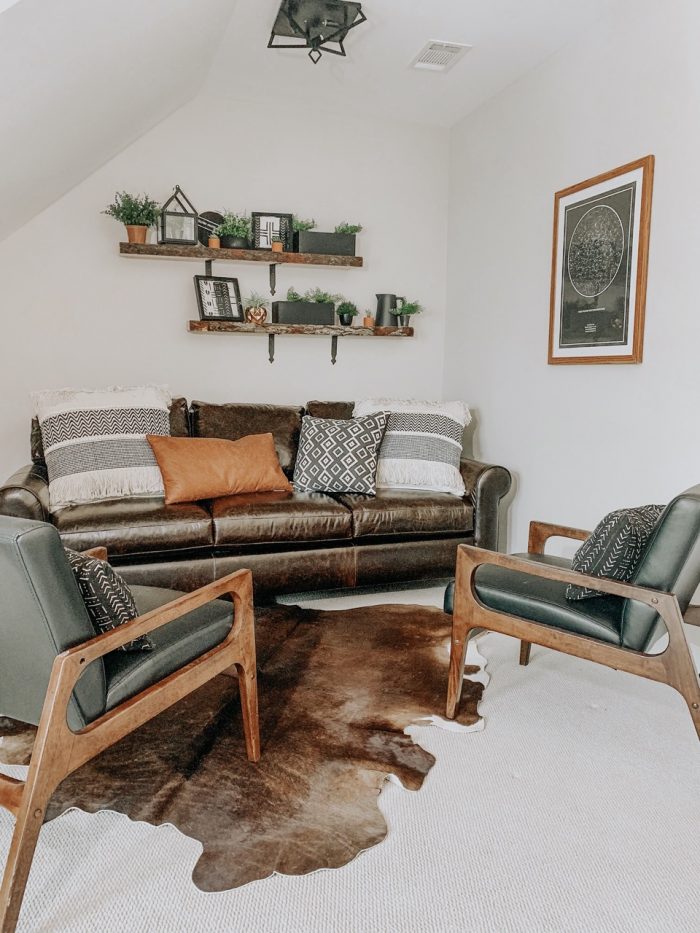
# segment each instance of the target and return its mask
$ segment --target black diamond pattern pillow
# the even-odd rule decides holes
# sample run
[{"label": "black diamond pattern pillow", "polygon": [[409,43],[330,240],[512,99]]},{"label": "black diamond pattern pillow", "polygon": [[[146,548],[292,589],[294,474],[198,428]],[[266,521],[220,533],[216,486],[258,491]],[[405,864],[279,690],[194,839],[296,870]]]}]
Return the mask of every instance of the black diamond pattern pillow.
[{"label": "black diamond pattern pillow", "polygon": [[[65,552],[81,592],[86,609],[97,634],[101,634],[114,629],[138,616],[138,611],[132,594],[125,580],[105,561],[90,557],[66,548]],[[149,636],[142,636],[123,646],[119,650],[130,652],[150,651],[155,648]]]},{"label": "black diamond pattern pillow", "polygon": [[[660,517],[665,507],[661,505],[649,505],[640,507],[617,510],[607,514],[577,551],[572,561],[572,569],[586,574],[628,582],[633,578]],[[580,600],[605,595],[594,589],[570,584],[565,592],[568,600]]]},{"label": "black diamond pattern pillow", "polygon": [[367,416],[345,420],[338,420],[306,416],[302,420],[299,448],[293,478],[294,485],[297,489],[307,491],[350,492],[374,495],[376,490],[376,474],[379,448],[385,431],[388,415],[384,411]]}]

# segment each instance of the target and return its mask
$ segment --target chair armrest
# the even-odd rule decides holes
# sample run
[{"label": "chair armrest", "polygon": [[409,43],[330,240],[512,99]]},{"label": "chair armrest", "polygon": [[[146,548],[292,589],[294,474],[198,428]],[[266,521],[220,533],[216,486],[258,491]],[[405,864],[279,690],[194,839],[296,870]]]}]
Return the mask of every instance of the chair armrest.
[{"label": "chair armrest", "polygon": [[498,546],[499,535],[500,501],[507,493],[511,487],[512,479],[510,472],[502,466],[488,464],[471,459],[463,458],[460,462],[460,471],[465,483],[466,491],[474,508],[474,541],[476,546],[496,550]]},{"label": "chair armrest", "polygon": [[591,532],[579,529],[542,522],[532,521],[529,527],[529,532],[528,553],[544,554],[546,542],[553,537],[561,537],[583,541],[590,537]]},{"label": "chair armrest", "polygon": [[[609,595],[614,595],[639,601],[662,613],[662,608],[670,603],[678,605],[674,594],[604,577],[593,576],[569,569],[546,564],[532,562],[524,558],[499,553],[467,545],[460,545],[458,549],[456,594],[465,587],[473,593],[473,576],[479,566],[490,564],[509,570],[570,584],[591,588]],[[455,597],[455,609],[458,602]]]},{"label": "chair armrest", "polygon": [[252,572],[244,569],[234,572],[216,581],[131,620],[115,629],[68,649],[57,656],[55,663],[70,662],[79,656],[79,662],[82,667],[136,639],[155,630],[196,609],[227,594],[241,600],[252,599]]},{"label": "chair armrest", "polygon": [[19,469],[0,486],[0,514],[40,521],[50,521],[48,479],[46,466],[32,463]]}]

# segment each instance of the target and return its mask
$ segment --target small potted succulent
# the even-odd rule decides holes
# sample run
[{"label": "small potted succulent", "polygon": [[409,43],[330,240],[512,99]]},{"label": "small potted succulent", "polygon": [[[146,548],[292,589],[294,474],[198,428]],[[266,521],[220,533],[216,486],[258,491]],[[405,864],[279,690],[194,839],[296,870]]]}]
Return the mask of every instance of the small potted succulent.
[{"label": "small potted succulent", "polygon": [[126,192],[116,192],[113,203],[106,208],[103,213],[116,219],[125,225],[129,243],[146,243],[148,228],[156,224],[160,214],[160,208],[156,201],[145,195],[132,195]]},{"label": "small potted succulent", "polygon": [[272,237],[271,248],[272,252],[284,252],[284,240],[280,237]]},{"label": "small potted succulent", "polygon": [[251,225],[250,218],[245,214],[238,214],[231,212],[225,212],[223,221],[218,227],[215,232],[220,239],[221,247],[228,249],[248,249],[251,235]]},{"label": "small potted succulent", "polygon": [[364,313],[363,320],[363,327],[368,328],[375,328],[375,320],[374,316],[371,311],[372,310],[367,309]]},{"label": "small potted succulent", "polygon": [[334,233],[315,231],[315,222],[294,219],[294,251],[302,253],[311,253],[327,255],[337,255],[354,256],[356,247],[356,234],[362,230],[362,226],[343,223],[336,226]]},{"label": "small potted succulent", "polygon": [[264,323],[267,317],[268,301],[264,296],[256,292],[252,292],[245,302],[245,317],[247,322],[259,325]]},{"label": "small potted succulent", "polygon": [[336,312],[341,325],[347,327],[352,326],[353,318],[359,313],[355,304],[344,299],[336,308]]},{"label": "small potted succulent", "polygon": [[396,319],[398,327],[406,327],[411,326],[411,320],[412,316],[421,313],[423,310],[422,306],[416,301],[408,301],[404,300],[401,306],[389,311]]},{"label": "small potted succulent", "polygon": [[329,293],[318,288],[310,289],[302,295],[291,286],[287,293],[287,301],[276,301],[272,303],[272,323],[311,325],[333,325],[335,321],[335,305],[341,300],[342,296]]}]

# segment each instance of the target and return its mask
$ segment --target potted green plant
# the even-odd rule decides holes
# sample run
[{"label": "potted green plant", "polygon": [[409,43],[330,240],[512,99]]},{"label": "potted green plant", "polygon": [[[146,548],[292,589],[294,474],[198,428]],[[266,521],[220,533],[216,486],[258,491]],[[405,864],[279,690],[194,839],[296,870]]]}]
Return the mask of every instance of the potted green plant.
[{"label": "potted green plant", "polygon": [[[311,227],[295,227],[294,240],[294,251],[304,253],[313,253],[327,255],[341,255],[354,256],[356,247],[356,234],[362,230],[362,226],[349,224],[344,222],[336,227],[334,233],[317,231]],[[298,222],[294,223],[310,223],[306,221]],[[314,227],[316,221],[311,221]]]},{"label": "potted green plant", "polygon": [[251,224],[250,219],[247,214],[238,214],[231,212],[225,212],[223,221],[216,230],[216,235],[220,238],[221,248],[236,249],[248,249],[251,235]]},{"label": "potted green plant", "polygon": [[113,203],[106,208],[103,213],[116,219],[125,225],[129,243],[146,243],[148,228],[157,223],[160,213],[160,208],[156,201],[145,195],[132,195],[126,192],[116,192]]},{"label": "potted green plant", "polygon": [[422,313],[423,307],[416,301],[408,301],[404,300],[401,306],[394,309],[390,309],[390,313],[396,317],[398,327],[406,327],[411,325],[411,316]]},{"label": "potted green plant", "polygon": [[244,303],[245,311],[245,317],[247,322],[259,325],[263,324],[267,318],[268,300],[262,295],[253,291]]},{"label": "potted green plant", "polygon": [[287,293],[286,301],[276,301],[272,303],[272,323],[311,325],[333,325],[335,321],[335,304],[341,300],[342,296],[326,292],[318,288],[310,289],[302,295],[291,286]]},{"label": "potted green plant", "polygon": [[352,326],[353,318],[359,313],[355,304],[344,299],[337,307],[336,310],[341,326]]}]

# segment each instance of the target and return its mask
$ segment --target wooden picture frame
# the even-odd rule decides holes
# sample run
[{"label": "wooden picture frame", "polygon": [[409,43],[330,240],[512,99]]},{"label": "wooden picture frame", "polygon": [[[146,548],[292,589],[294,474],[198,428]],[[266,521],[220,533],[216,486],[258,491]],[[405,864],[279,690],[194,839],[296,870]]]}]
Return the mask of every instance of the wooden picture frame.
[{"label": "wooden picture frame", "polygon": [[555,193],[548,363],[552,365],[642,363],[654,168],[654,156],[650,155]]},{"label": "wooden picture frame", "polygon": [[194,275],[194,282],[197,299],[200,321],[219,321],[240,322],[244,321],[244,315],[238,279],[216,276]]}]

